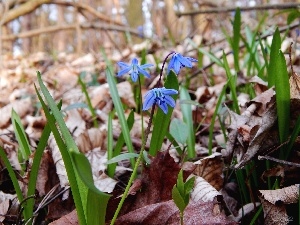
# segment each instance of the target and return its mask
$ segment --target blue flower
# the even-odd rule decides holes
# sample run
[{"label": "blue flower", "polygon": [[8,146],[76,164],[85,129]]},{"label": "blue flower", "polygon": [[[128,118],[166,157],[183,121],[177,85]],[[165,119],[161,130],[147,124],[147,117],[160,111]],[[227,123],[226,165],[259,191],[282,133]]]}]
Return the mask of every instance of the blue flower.
[{"label": "blue flower", "polygon": [[172,68],[177,75],[182,67],[187,67],[192,68],[192,62],[196,62],[199,61],[195,59],[190,57],[185,57],[180,54],[180,53],[177,53],[173,54],[168,66],[168,69],[167,73],[168,75],[170,71]]},{"label": "blue flower", "polygon": [[133,57],[131,65],[129,65],[123,62],[119,62],[117,63],[119,66],[121,70],[121,71],[118,72],[117,76],[121,76],[127,73],[129,73],[131,76],[132,81],[135,82],[137,81],[139,73],[140,74],[142,74],[147,77],[150,78],[150,74],[146,71],[144,69],[148,68],[154,65],[150,64],[138,65],[138,61],[135,57],[134,59]]},{"label": "blue flower", "polygon": [[147,110],[155,104],[157,104],[163,111],[166,115],[168,112],[168,105],[174,108],[175,106],[175,101],[170,95],[178,94],[178,91],[174,89],[167,89],[163,87],[164,88],[153,88],[152,90],[148,91],[144,97],[145,98],[143,106],[143,110]]}]

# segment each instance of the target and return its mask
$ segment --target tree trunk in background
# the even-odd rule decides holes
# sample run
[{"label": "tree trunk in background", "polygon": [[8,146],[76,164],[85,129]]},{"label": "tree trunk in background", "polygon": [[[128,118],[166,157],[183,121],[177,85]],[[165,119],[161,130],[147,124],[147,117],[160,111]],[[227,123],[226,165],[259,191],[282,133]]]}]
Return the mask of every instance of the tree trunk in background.
[{"label": "tree trunk in background", "polygon": [[[56,48],[58,52],[61,52],[66,51],[66,33],[65,31],[61,31],[57,33],[57,39],[55,38],[57,41],[57,46],[55,46],[55,50]],[[57,23],[60,24],[65,24],[65,18],[64,20],[65,11],[65,7],[59,6],[57,6],[58,14]]]},{"label": "tree trunk in background", "polygon": [[[129,0],[126,10],[126,16],[129,26],[135,29],[138,29],[139,26],[143,26],[144,22],[142,7],[142,0]],[[136,37],[132,37],[133,43],[136,43],[141,42],[141,39],[140,39]]]},{"label": "tree trunk in background", "polygon": [[[46,51],[47,39],[47,34],[42,34],[38,36],[38,41],[37,43],[38,47],[38,51]],[[40,28],[47,27],[48,23],[48,18],[47,20],[48,14],[45,10],[41,10],[40,13],[39,19],[38,23],[39,23],[38,25]],[[49,46],[49,43],[48,44]]]},{"label": "tree trunk in background", "polygon": [[[32,14],[30,13],[25,15],[20,18],[21,24],[21,32],[25,32],[31,30],[33,21],[32,20]],[[22,41],[22,50],[23,54],[29,54],[33,49],[31,47],[32,39],[30,38],[23,38]]]},{"label": "tree trunk in background", "polygon": [[[76,52],[77,54],[81,54],[82,52],[82,30],[80,26],[80,13],[77,7],[74,12],[74,20],[76,21],[74,21],[76,25]],[[80,2],[80,0],[77,1]]]}]

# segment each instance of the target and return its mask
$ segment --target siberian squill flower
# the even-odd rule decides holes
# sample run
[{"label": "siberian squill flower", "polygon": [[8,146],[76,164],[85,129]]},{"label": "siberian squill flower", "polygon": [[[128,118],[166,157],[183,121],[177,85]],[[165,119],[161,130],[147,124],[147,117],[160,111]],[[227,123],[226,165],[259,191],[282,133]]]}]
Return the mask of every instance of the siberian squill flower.
[{"label": "siberian squill flower", "polygon": [[190,57],[185,57],[180,54],[180,53],[177,53],[173,54],[168,66],[168,69],[167,73],[168,75],[171,69],[174,70],[175,73],[178,74],[181,68],[184,67],[192,68],[192,62],[196,62],[199,61],[195,59]]},{"label": "siberian squill flower", "polygon": [[166,115],[168,112],[168,105],[172,107],[175,107],[175,101],[170,95],[178,94],[178,91],[174,89],[167,89],[164,87],[162,88],[154,88],[147,92],[145,96],[143,97],[145,98],[143,106],[143,110],[147,110],[155,104],[157,104],[162,110]]},{"label": "siberian squill flower", "polygon": [[117,63],[119,66],[121,70],[121,71],[118,72],[117,76],[121,76],[127,73],[129,73],[131,76],[132,81],[135,82],[137,81],[139,73],[140,74],[142,74],[147,77],[150,78],[150,75],[145,69],[150,67],[154,65],[150,64],[148,64],[140,65],[138,63],[138,59],[134,58],[133,58],[131,64],[127,64],[123,62],[119,62]]}]

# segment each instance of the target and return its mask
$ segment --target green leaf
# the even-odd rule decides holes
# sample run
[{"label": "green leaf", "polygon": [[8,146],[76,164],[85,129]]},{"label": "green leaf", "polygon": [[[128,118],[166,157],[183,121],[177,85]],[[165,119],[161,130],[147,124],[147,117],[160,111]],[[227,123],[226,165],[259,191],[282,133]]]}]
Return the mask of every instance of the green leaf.
[{"label": "green leaf", "polygon": [[194,188],[195,178],[196,177],[192,177],[186,181],[184,185],[185,193],[186,194],[190,194],[191,190]]},{"label": "green leaf", "polygon": [[234,58],[234,61],[235,69],[237,72],[240,71],[239,64],[239,46],[240,38],[241,20],[241,15],[240,8],[237,8],[235,12],[235,15],[233,25],[233,31],[232,46]]},{"label": "green leaf", "polygon": [[[83,206],[84,197],[86,198],[87,194],[85,192],[86,188],[77,178],[74,170],[72,161],[69,152],[67,151],[67,147],[62,138],[61,135],[56,126],[57,121],[53,114],[50,114],[49,110],[41,96],[38,91],[36,87],[35,88],[37,95],[45,113],[47,120],[60,151],[66,168],[67,175],[69,180],[73,198],[74,200],[77,213],[78,217],[79,223],[83,225],[86,225],[86,217],[85,212]],[[38,78],[43,93],[48,99],[52,104],[54,101],[49,93],[49,92],[43,83],[41,79],[40,73],[38,71]],[[56,113],[58,117],[61,116],[60,112],[58,108],[52,110],[53,106],[51,109],[53,113]],[[57,106],[54,104],[55,108]]]},{"label": "green leaf", "polygon": [[[191,105],[187,104],[181,104],[181,110],[183,115],[183,119],[188,128],[187,137],[187,146],[188,156],[189,158],[193,158],[196,156],[195,149],[195,136],[193,124],[192,112]],[[182,87],[181,86],[180,95],[180,100],[191,100],[190,96],[186,88]]]},{"label": "green leaf", "polygon": [[[8,172],[10,177],[13,184],[14,189],[17,195],[19,202],[22,202],[24,198],[17,178],[13,168],[10,163],[6,154],[3,148],[0,145],[0,155],[1,159],[3,162]],[[31,215],[27,214],[28,213],[24,211],[23,214],[25,219],[29,219]]]},{"label": "green leaf", "polygon": [[295,9],[293,9],[292,12],[291,11],[288,15],[287,22],[288,26],[290,24],[295,20],[300,18],[300,11],[299,11]]},{"label": "green leaf", "polygon": [[183,196],[184,196],[185,193],[184,188],[183,174],[183,170],[181,169],[178,174],[177,182],[176,186],[178,190],[182,197]]},{"label": "green leaf", "polygon": [[[127,123],[124,113],[123,107],[120,99],[116,85],[116,83],[112,74],[112,70],[109,68],[107,68],[106,71],[107,83],[108,81],[111,96],[114,104],[115,109],[117,113],[121,127],[122,132],[127,148],[129,153],[134,153],[134,151],[132,141],[130,135],[129,129]],[[135,163],[134,159],[130,160],[132,167],[133,167]]]},{"label": "green leaf", "polygon": [[267,66],[268,76],[268,86],[269,88],[275,85],[276,73],[278,72],[276,69],[276,65],[279,60],[279,51],[281,47],[281,41],[279,29],[277,28],[273,36],[271,47],[270,57],[270,61],[268,67]]},{"label": "green leaf", "polygon": [[95,187],[90,164],[87,158],[81,153],[79,153],[75,151],[70,150],[70,153],[76,169],[79,176],[83,182],[88,188],[87,205],[87,224],[102,225],[106,224],[105,223],[106,208],[108,203],[108,199],[112,196],[102,192]]},{"label": "green leaf", "polygon": [[110,164],[118,162],[124,160],[135,158],[139,156],[139,154],[135,153],[125,153],[121,154],[112,158],[106,162],[106,164]]},{"label": "green leaf", "polygon": [[[153,121],[153,129],[149,152],[150,155],[155,156],[159,150],[160,150],[165,137],[167,132],[168,132],[168,128],[173,110],[173,108],[172,107],[168,107],[168,112],[166,115],[159,107],[158,109],[155,117]],[[176,74],[172,71],[170,71],[169,75],[168,75],[166,80],[165,85],[166,88],[178,90],[179,88],[178,82]],[[172,95],[172,96],[176,102],[177,96],[177,95]]]},{"label": "green leaf", "polygon": [[182,120],[175,118],[171,121],[170,126],[170,134],[174,137],[176,141],[182,144],[185,144],[188,137],[188,127]]},{"label": "green leaf", "polygon": [[180,212],[183,212],[186,207],[185,201],[184,200],[176,186],[174,185],[173,189],[172,190],[172,198],[177,207],[179,208]]},{"label": "green leaf", "polygon": [[[118,139],[116,144],[115,145],[113,153],[113,157],[114,157],[118,156],[121,152],[123,146],[125,142],[124,139],[123,133],[122,131]],[[129,115],[127,119],[127,121],[128,129],[131,130],[133,126],[134,122],[134,111],[132,110]],[[114,175],[117,164],[115,163],[114,163],[110,166],[109,167],[109,171],[108,169],[109,176],[113,176]],[[129,154],[133,154],[135,153],[131,153]]]},{"label": "green leaf", "polygon": [[273,70],[275,70],[275,81],[276,101],[278,119],[279,133],[281,143],[285,142],[287,139],[289,135],[290,107],[290,91],[289,78],[285,59],[284,55],[280,50],[278,56],[277,60],[275,64],[271,65],[274,66]]},{"label": "green leaf", "polygon": [[28,160],[29,156],[31,155],[31,151],[29,143],[23,126],[21,122],[21,120],[18,114],[13,110],[11,115],[12,119],[12,122],[17,140],[19,145],[19,149],[22,155],[23,160]]}]

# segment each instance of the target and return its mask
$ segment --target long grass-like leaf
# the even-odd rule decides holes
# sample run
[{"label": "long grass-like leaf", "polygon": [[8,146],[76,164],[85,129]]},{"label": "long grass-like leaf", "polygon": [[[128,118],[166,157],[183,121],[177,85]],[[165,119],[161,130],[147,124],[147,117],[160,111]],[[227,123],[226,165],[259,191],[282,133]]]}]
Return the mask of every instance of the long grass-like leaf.
[{"label": "long grass-like leaf", "polygon": [[[46,124],[43,131],[41,136],[37,147],[35,152],[31,169],[30,174],[28,185],[27,197],[33,196],[35,193],[36,185],[38,174],[40,164],[45,148],[46,148],[48,139],[50,135],[51,131],[49,124]],[[27,204],[29,214],[32,215],[33,213],[34,204],[34,200],[33,198],[29,198]]]},{"label": "long grass-like leaf", "polygon": [[[118,156],[119,155],[120,155],[122,148],[125,142],[123,134],[123,132],[122,131],[115,145],[113,152],[113,158]],[[127,119],[127,123],[129,130],[131,130],[133,126],[134,122],[134,111],[131,111]],[[112,163],[108,168],[108,175],[112,177],[114,175],[117,164],[116,163]],[[131,154],[135,154],[133,153],[128,153]]]},{"label": "long grass-like leaf", "polygon": [[27,139],[25,131],[20,118],[18,114],[13,110],[11,115],[12,119],[12,122],[17,140],[19,145],[19,149],[21,152],[23,159],[24,160],[28,160],[29,157],[31,153],[31,151],[28,139]]},{"label": "long grass-like leaf", "polygon": [[[168,132],[168,128],[173,110],[172,106],[168,108],[168,112],[166,115],[159,107],[158,109],[155,117],[153,121],[153,128],[152,137],[150,143],[149,155],[155,156],[156,155],[158,151],[160,151],[161,147],[167,132]],[[176,74],[172,71],[170,71],[170,72],[165,83],[166,88],[178,90],[179,88],[178,82]],[[177,98],[177,95],[173,95],[174,100],[178,99]]]},{"label": "long grass-like leaf", "polygon": [[275,85],[275,78],[278,71],[276,69],[276,65],[279,60],[279,51],[281,47],[281,41],[279,29],[277,28],[273,36],[273,38],[271,46],[270,59],[269,64],[267,68],[268,74],[268,86],[269,88]]},{"label": "long grass-like leaf", "polygon": [[[285,142],[287,139],[289,135],[290,115],[290,91],[289,78],[285,59],[283,54],[280,50],[277,54],[279,55],[278,59],[276,56],[277,61],[271,66],[275,67],[271,70],[275,69],[275,81],[276,101],[278,119],[279,133],[281,143]],[[281,157],[284,157],[284,153],[282,153]]]},{"label": "long grass-like leaf", "polygon": [[99,126],[97,120],[97,116],[91,102],[91,100],[87,91],[86,86],[80,77],[79,75],[78,81],[81,86],[83,92],[86,98],[87,104],[88,102],[88,107],[92,115],[92,119],[93,121],[94,127],[98,128]]},{"label": "long grass-like leaf", "polygon": [[223,55],[224,69],[225,69],[228,81],[228,84],[230,88],[232,101],[233,101],[233,106],[236,113],[240,114],[240,110],[239,108],[237,96],[236,89],[236,76],[231,73],[227,59],[225,54],[223,51]]},{"label": "long grass-like leaf", "polygon": [[[111,112],[110,111],[108,118],[107,138],[107,159],[109,160],[113,158],[113,132],[112,123],[112,119],[114,112],[115,111]],[[112,165],[108,164],[107,167],[108,176],[113,177],[114,173],[114,171],[112,167]]]},{"label": "long grass-like leaf", "polygon": [[[107,68],[106,71],[107,83],[108,81],[111,96],[114,104],[115,109],[117,113],[118,117],[120,123],[123,136],[129,153],[134,153],[134,151],[132,141],[131,139],[129,130],[124,113],[123,107],[120,99],[116,85],[116,83],[112,74],[112,70],[111,68]],[[134,166],[135,162],[132,158],[130,161],[132,166]]]},{"label": "long grass-like leaf", "polygon": [[87,200],[88,198],[87,207],[87,225],[104,225],[105,223],[106,208],[108,203],[108,199],[112,196],[107,194],[100,191],[95,187],[93,179],[91,167],[89,162],[87,158],[81,153],[79,153],[75,151],[70,151],[70,153],[79,176],[87,187],[88,187],[88,191]]},{"label": "long grass-like leaf", "polygon": [[286,160],[288,157],[291,151],[295,141],[297,137],[300,132],[300,118],[299,116],[296,122],[293,130],[289,141],[287,146],[284,159]]},{"label": "long grass-like leaf", "polygon": [[[17,178],[13,168],[10,163],[6,154],[3,148],[0,145],[0,156],[8,172],[14,187],[14,189],[16,193],[17,197],[20,203],[21,202],[22,202],[24,198]],[[28,215],[27,216],[26,211],[24,211],[24,218],[27,219],[28,219],[30,215]]]},{"label": "long grass-like leaf", "polygon": [[235,69],[237,72],[240,71],[239,62],[239,45],[240,39],[241,21],[241,15],[240,8],[237,8],[236,12],[235,10],[235,15],[233,23],[233,36],[231,44],[232,44],[233,53],[234,59],[234,63]]},{"label": "long grass-like leaf", "polygon": [[[82,225],[87,225],[85,213],[83,205],[82,198],[84,194],[80,193],[80,189],[78,185],[78,180],[77,180],[72,161],[68,150],[66,145],[60,135],[60,133],[57,128],[55,124],[56,124],[55,119],[54,119],[52,114],[50,114],[49,110],[41,96],[36,87],[36,92],[40,102],[42,106],[54,137],[62,155],[62,156],[66,169],[72,192],[73,198],[74,200],[79,222]],[[48,98],[51,97],[48,91],[44,85],[38,72],[38,80],[40,81],[40,85],[42,85],[44,95],[49,95]],[[54,102],[52,98],[50,100]],[[81,191],[83,191],[84,187],[83,188]]]},{"label": "long grass-like leaf", "polygon": [[216,119],[217,114],[218,116],[219,109],[224,98],[225,93],[229,80],[224,86],[219,96],[213,116],[211,120],[211,123],[209,129],[209,140],[208,145],[209,155],[213,154],[212,153],[212,142],[213,136],[214,126]]},{"label": "long grass-like leaf", "polygon": [[[181,104],[181,110],[183,115],[183,119],[188,128],[187,143],[188,158],[193,158],[196,156],[195,149],[195,134],[193,124],[192,112],[191,105],[189,104]],[[181,101],[186,100],[191,100],[190,96],[186,88],[182,87],[181,86],[180,93],[180,99]]]}]

